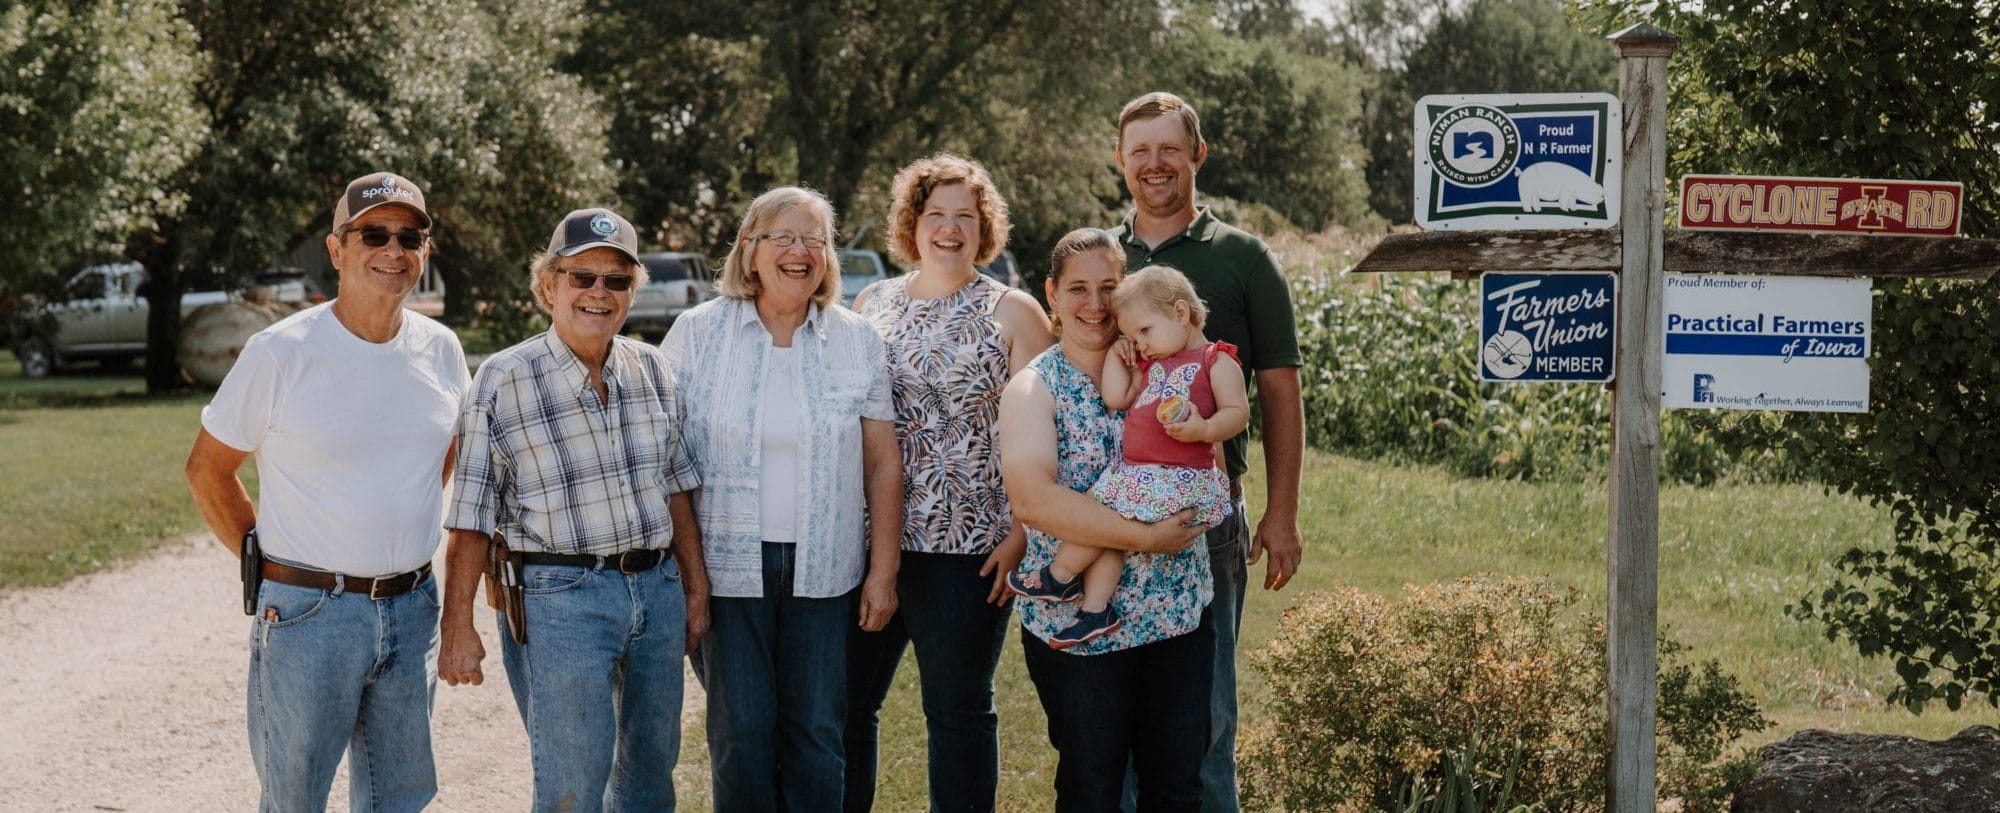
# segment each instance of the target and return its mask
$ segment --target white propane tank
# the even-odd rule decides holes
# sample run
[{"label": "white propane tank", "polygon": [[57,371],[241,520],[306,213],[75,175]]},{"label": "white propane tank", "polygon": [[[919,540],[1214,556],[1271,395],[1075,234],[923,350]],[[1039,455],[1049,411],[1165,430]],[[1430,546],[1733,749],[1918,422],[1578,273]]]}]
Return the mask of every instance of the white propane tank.
[{"label": "white propane tank", "polygon": [[243,301],[232,301],[201,306],[188,313],[183,320],[181,340],[177,355],[179,363],[188,376],[198,384],[211,387],[219,385],[251,336],[293,312],[293,308],[283,303]]}]

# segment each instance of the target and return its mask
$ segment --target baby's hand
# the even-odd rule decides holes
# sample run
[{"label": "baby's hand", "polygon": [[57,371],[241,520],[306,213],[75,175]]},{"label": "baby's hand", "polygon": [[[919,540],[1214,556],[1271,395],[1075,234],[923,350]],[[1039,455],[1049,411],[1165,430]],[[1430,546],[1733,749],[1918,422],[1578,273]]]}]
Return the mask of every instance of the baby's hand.
[{"label": "baby's hand", "polygon": [[1168,435],[1175,440],[1185,442],[1204,442],[1208,420],[1195,414],[1189,414],[1180,420],[1164,424],[1163,428]]},{"label": "baby's hand", "polygon": [[1112,355],[1123,367],[1130,369],[1136,366],[1132,342],[1128,338],[1120,336],[1112,347]]}]

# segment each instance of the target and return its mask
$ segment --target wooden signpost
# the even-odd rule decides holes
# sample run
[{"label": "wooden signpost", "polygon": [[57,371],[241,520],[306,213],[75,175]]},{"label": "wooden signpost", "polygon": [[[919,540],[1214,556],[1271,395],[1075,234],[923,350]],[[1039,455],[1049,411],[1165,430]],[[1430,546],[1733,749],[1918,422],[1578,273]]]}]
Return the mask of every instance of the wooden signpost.
[{"label": "wooden signpost", "polygon": [[1450,272],[1458,279],[1494,272],[1609,271],[1619,273],[1615,363],[1612,461],[1609,476],[1608,707],[1611,739],[1607,808],[1614,813],[1652,813],[1656,806],[1658,496],[1664,272],[1687,274],[1743,273],[1845,277],[1985,279],[2000,269],[2000,240],[1836,234],[1664,230],[1666,64],[1679,38],[1643,22],[1609,37],[1620,53],[1620,94],[1623,110],[1621,216],[1616,230],[1462,231],[1389,235],[1353,269],[1357,272]]}]

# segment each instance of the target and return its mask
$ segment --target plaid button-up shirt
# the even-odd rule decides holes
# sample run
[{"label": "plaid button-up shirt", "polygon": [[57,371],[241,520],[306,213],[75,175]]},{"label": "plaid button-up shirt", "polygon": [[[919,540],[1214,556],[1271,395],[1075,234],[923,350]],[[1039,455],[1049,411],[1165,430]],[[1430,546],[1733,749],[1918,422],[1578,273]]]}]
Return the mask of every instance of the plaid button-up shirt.
[{"label": "plaid button-up shirt", "polygon": [[580,359],[550,331],[492,356],[480,366],[464,405],[447,527],[503,535],[509,548],[516,551],[603,555],[670,545],[673,527],[668,508],[668,495],[694,489],[700,480],[681,444],[683,410],[674,378],[655,347],[616,337],[602,373],[610,398],[600,400]]}]

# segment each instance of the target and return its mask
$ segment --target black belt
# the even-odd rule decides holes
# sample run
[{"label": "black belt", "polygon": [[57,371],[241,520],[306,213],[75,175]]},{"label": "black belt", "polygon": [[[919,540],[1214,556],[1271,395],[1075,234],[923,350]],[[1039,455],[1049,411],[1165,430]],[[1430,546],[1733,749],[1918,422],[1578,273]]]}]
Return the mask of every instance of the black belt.
[{"label": "black belt", "polygon": [[636,549],[613,555],[566,554],[524,552],[517,555],[525,565],[586,567],[614,569],[621,573],[630,574],[645,572],[657,567],[666,560],[670,549]]},{"label": "black belt", "polygon": [[281,563],[265,560],[260,567],[263,579],[289,585],[331,591],[341,584],[347,592],[364,593],[374,600],[386,599],[408,593],[431,574],[431,564],[427,563],[415,570],[400,574],[375,578],[342,577],[335,573],[293,567]]}]

